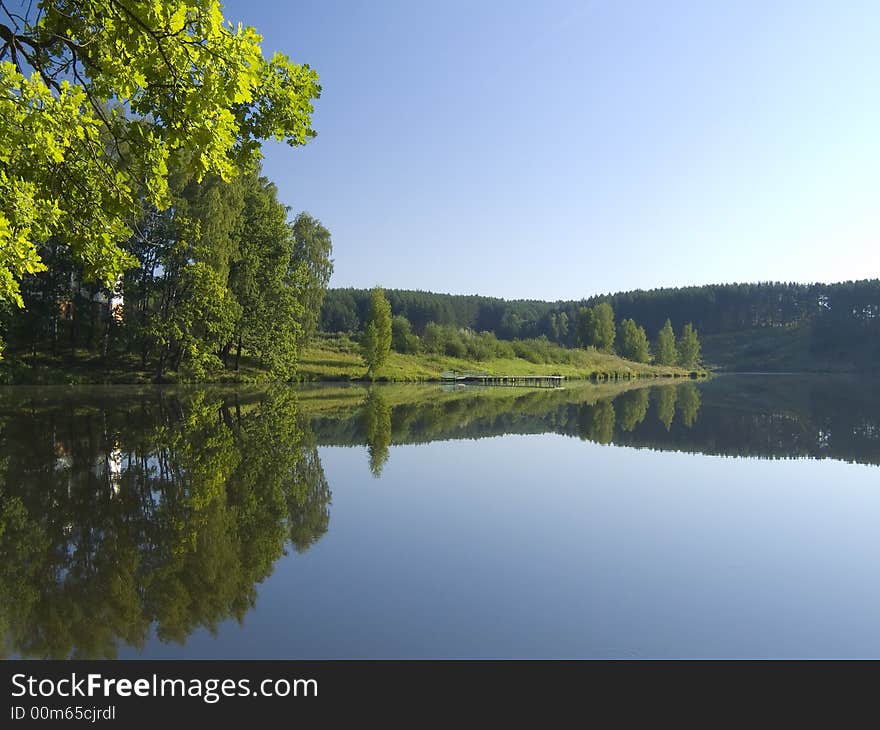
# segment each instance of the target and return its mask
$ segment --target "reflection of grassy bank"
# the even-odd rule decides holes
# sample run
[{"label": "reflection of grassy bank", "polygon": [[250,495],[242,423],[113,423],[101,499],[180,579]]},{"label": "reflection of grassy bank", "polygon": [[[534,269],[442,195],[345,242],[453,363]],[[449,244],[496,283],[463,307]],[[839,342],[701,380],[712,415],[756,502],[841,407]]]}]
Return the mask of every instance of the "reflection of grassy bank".
[{"label": "reflection of grassy bank", "polygon": [[[404,382],[438,381],[444,371],[484,371],[498,375],[543,375],[558,374],[577,379],[593,378],[601,379],[648,377],[687,377],[691,372],[682,368],[641,364],[594,350],[575,349],[563,351],[567,362],[534,362],[521,358],[491,358],[482,362],[434,354],[403,354],[392,352],[386,364],[379,369],[377,376],[378,381]],[[305,381],[340,381],[365,380],[367,368],[356,348],[332,341],[322,341],[305,350],[300,358],[299,375]]]},{"label": "reflection of grassy bank", "polygon": [[[453,439],[474,439],[505,434],[523,434],[555,432],[605,444],[616,440],[616,434],[630,433],[647,419],[652,409],[658,424],[665,432],[674,421],[689,429],[698,418],[700,399],[697,385],[690,381],[650,381],[637,379],[597,385],[581,382],[563,389],[447,387],[424,385],[377,385],[368,389],[357,386],[312,387],[300,389],[302,413],[307,418],[319,444],[345,446],[368,445],[372,473],[378,474],[387,460],[390,446]],[[662,400],[659,394],[673,392],[673,397]]]},{"label": "reflection of grassy bank", "polygon": [[582,381],[572,382],[560,389],[509,387],[454,386],[441,384],[393,383],[369,387],[363,383],[334,383],[306,385],[298,389],[300,409],[305,417],[348,417],[366,402],[370,392],[378,390],[387,404],[392,407],[412,405],[442,407],[449,408],[452,403],[468,403],[476,407],[480,404],[491,404],[493,409],[520,410],[532,404],[550,404],[583,403],[592,404],[601,399],[613,398],[627,391],[661,385],[657,381],[646,379],[631,379],[596,383]]}]

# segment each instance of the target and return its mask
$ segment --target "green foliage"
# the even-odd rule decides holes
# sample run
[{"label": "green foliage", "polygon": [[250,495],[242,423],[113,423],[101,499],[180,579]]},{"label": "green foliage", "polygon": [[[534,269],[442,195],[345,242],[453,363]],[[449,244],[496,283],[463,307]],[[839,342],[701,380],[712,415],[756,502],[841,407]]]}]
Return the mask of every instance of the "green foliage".
[{"label": "green foliage", "polygon": [[48,339],[53,357],[68,346],[73,353],[81,343],[110,363],[131,354],[139,355],[141,370],[151,368],[159,380],[169,377],[196,380],[219,377],[222,367],[240,369],[242,354],[267,376],[278,381],[294,378],[305,325],[314,316],[322,282],[315,269],[329,276],[328,262],[309,260],[313,252],[319,259],[329,254],[329,235],[314,219],[299,218],[301,239],[296,242],[295,227],[287,223],[287,208],[277,200],[277,188],[254,168],[227,182],[212,174],[199,183],[182,164],[170,168],[172,206],[164,211],[146,205],[136,227],[138,232],[124,246],[137,263],[114,288],[114,294],[124,295],[124,309],[111,312],[108,291],[98,284],[86,284],[83,269],[70,255],[69,249],[52,237],[39,251],[52,268],[24,280],[21,291],[28,308],[9,317],[7,331],[15,348],[28,344],[36,356],[39,342]]},{"label": "green foliage", "polygon": [[589,307],[582,307],[577,311],[576,322],[576,342],[579,347],[588,347],[594,345],[595,329],[595,315],[593,309]]},{"label": "green foliage", "polygon": [[615,337],[615,316],[611,305],[605,302],[601,302],[594,307],[593,312],[593,321],[592,344],[598,350],[602,352],[613,352]]},{"label": "green foliage", "polygon": [[640,327],[632,319],[625,319],[620,323],[619,350],[621,356],[636,362],[645,363],[650,360],[650,351],[646,334],[644,328]]},{"label": "green foliage", "polygon": [[320,93],[317,74],[306,65],[296,65],[280,53],[264,59],[255,29],[225,23],[218,0],[159,0],[149,3],[114,0],[60,2],[41,0],[28,17],[14,16],[3,8],[9,24],[0,24],[0,67],[0,265],[0,300],[22,305],[19,281],[45,267],[37,249],[50,236],[67,249],[82,269],[83,278],[109,287],[134,260],[121,246],[131,233],[129,221],[137,215],[143,201],[162,211],[173,201],[169,185],[169,166],[172,161],[200,180],[211,173],[226,181],[259,157],[259,141],[270,137],[300,146],[315,135],[310,125],[312,102]]},{"label": "green foliage", "polygon": [[[617,320],[631,318],[650,332],[660,332],[668,318],[676,333],[689,321],[699,330],[705,354],[711,362],[733,369],[840,370],[853,369],[872,370],[880,357],[880,279],[829,284],[801,284],[770,282],[631,291],[574,301],[550,302],[501,299],[469,295],[454,295],[408,290],[386,290],[393,314],[407,317],[416,333],[421,335],[430,321],[459,330],[492,331],[503,341],[545,337],[565,346],[596,347],[580,313],[607,302]],[[329,289],[321,315],[321,330],[351,332],[362,330],[368,306],[369,291],[353,289]],[[567,327],[562,327],[564,313]]]},{"label": "green foliage", "polygon": [[691,323],[687,323],[684,327],[678,343],[678,357],[679,361],[683,367],[691,368],[695,367],[699,364],[701,357],[701,348],[697,332]]},{"label": "green foliage", "polygon": [[380,286],[372,290],[370,308],[362,341],[362,355],[367,365],[368,373],[371,377],[375,376],[376,370],[382,366],[387,359],[390,351],[392,334],[391,327],[391,307]]},{"label": "green foliage", "polygon": [[236,363],[243,348],[258,358],[275,378],[285,380],[294,377],[300,342],[303,336],[304,300],[318,295],[314,292],[304,293],[314,284],[307,284],[308,267],[305,261],[297,261],[292,232],[286,221],[286,208],[277,201],[277,189],[266,178],[250,176],[244,182],[246,188],[243,203],[242,225],[238,236],[239,250],[230,273],[230,289],[242,307],[234,335],[223,345],[227,356],[234,342],[237,348]]},{"label": "green foliage", "polygon": [[420,339],[412,331],[409,321],[404,317],[400,315],[395,315],[392,319],[392,341],[391,345],[393,350],[400,353],[417,353],[420,349]]},{"label": "green foliage", "polygon": [[484,361],[494,358],[516,356],[516,344],[499,340],[495,334],[490,332],[476,333],[470,330],[441,325],[431,322],[427,325],[422,341],[422,348],[426,352],[453,357],[478,361]]},{"label": "green foliage", "polygon": [[327,288],[333,271],[331,234],[321,223],[306,212],[302,212],[296,218],[293,224],[293,247],[291,268],[298,271],[302,282],[300,299],[303,308],[301,323],[304,341],[309,341],[314,335]]},{"label": "green foliage", "polygon": [[218,354],[223,344],[232,336],[236,319],[240,312],[240,307],[216,272],[203,262],[184,264],[178,271],[173,284],[167,286],[174,291],[166,292],[165,306],[151,314],[147,321],[146,335],[159,351],[158,372],[159,378],[169,366],[176,370],[184,367],[192,379],[200,381],[223,366]]},{"label": "green foliage", "polygon": [[668,318],[658,334],[655,346],[655,360],[658,364],[667,365],[675,365],[678,360],[678,353],[674,333],[671,322]]}]

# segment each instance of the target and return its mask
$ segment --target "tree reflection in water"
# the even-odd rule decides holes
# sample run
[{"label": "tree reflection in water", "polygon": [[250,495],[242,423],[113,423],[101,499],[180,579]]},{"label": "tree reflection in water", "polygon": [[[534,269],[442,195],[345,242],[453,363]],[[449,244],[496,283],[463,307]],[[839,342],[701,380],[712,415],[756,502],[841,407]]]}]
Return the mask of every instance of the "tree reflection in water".
[{"label": "tree reflection in water", "polygon": [[555,433],[600,443],[659,450],[765,458],[830,458],[880,465],[880,383],[869,379],[721,377],[707,382],[576,384],[561,390],[502,388],[449,390],[433,386],[381,386],[302,391],[293,388],[224,390],[144,388],[10,389],[0,392],[0,632],[3,655],[46,657],[113,657],[122,643],[140,648],[153,633],[164,641],[183,642],[198,627],[214,632],[223,620],[242,620],[255,602],[257,588],[289,546],[302,553],[329,530],[331,492],[318,453],[319,445],[366,447],[370,473],[380,478],[392,445],[517,434]]},{"label": "tree reflection in water", "polygon": [[89,389],[76,396],[21,399],[2,408],[0,515],[0,619],[6,654],[42,657],[114,657],[120,642],[142,647],[152,628],[161,640],[182,642],[199,626],[215,631],[219,623],[233,617],[241,622],[256,598],[256,585],[266,578],[289,540],[298,551],[305,550],[324,534],[328,528],[330,492],[318,457],[314,436],[305,432],[294,390],[288,388],[242,396],[204,390],[166,392],[152,389],[124,394]]}]

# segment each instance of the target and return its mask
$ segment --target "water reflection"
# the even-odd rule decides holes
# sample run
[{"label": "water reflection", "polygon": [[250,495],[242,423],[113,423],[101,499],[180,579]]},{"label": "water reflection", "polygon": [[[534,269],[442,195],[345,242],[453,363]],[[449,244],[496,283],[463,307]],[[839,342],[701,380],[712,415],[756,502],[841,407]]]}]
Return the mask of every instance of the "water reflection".
[{"label": "water reflection", "polygon": [[0,442],[0,553],[0,630],[5,639],[5,652],[38,657],[115,657],[119,642],[141,647],[152,629],[161,640],[183,642],[198,626],[211,630],[228,618],[242,619],[255,601],[256,589],[289,543],[303,551],[327,532],[330,490],[324,478],[313,435],[306,435],[297,411],[295,393],[289,389],[244,396],[197,391],[167,394],[160,390],[133,392],[86,391],[73,395],[51,393],[3,399]]},{"label": "water reflection", "polygon": [[556,433],[604,444],[717,455],[768,458],[828,458],[874,465],[880,464],[880,380],[824,376],[722,376],[709,381],[654,384],[637,383],[574,386],[562,390],[461,388],[450,392],[427,386],[392,386],[370,389],[316,389],[309,399],[310,422],[320,445],[368,446],[371,471],[377,476],[388,459],[388,445],[518,434]]},{"label": "water reflection", "polygon": [[319,445],[353,446],[365,450],[364,472],[378,478],[393,457],[392,445],[515,434],[555,433],[599,443],[652,449],[767,458],[812,457],[880,464],[880,385],[855,379],[722,377],[705,383],[685,382],[648,387],[641,383],[575,386],[563,390],[451,389],[429,386],[285,388],[262,390],[128,388],[12,389],[0,392],[0,632],[3,655],[113,657],[122,644],[140,647],[154,635],[164,642],[183,642],[199,627],[211,631],[228,618],[242,621],[256,600],[257,588],[288,548],[301,553],[320,540],[329,529],[331,492],[319,455]]}]

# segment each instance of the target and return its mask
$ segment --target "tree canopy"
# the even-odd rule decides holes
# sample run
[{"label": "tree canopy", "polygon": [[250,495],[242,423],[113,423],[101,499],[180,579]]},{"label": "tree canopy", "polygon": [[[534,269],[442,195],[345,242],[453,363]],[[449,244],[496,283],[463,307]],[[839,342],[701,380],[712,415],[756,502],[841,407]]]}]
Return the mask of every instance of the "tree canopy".
[{"label": "tree canopy", "polygon": [[655,359],[657,363],[664,365],[675,365],[678,360],[678,354],[676,346],[675,335],[671,322],[668,318],[664,325],[660,330],[657,336],[655,347]]},{"label": "tree canopy", "polygon": [[369,375],[373,378],[377,369],[382,366],[387,359],[391,349],[392,335],[391,308],[382,288],[377,287],[372,290],[370,300],[370,308],[362,339],[362,354],[367,365]]},{"label": "tree canopy", "polygon": [[678,354],[679,360],[684,367],[694,367],[699,363],[701,355],[701,349],[700,344],[696,330],[691,323],[687,323],[684,327],[678,345]]},{"label": "tree canopy", "polygon": [[650,357],[650,351],[646,334],[644,329],[638,325],[631,319],[625,319],[620,323],[619,351],[622,356],[633,361],[644,363],[649,361]]},{"label": "tree canopy", "polygon": [[218,0],[158,0],[148,3],[125,0],[42,0],[19,14],[0,2],[0,158],[0,300],[21,306],[21,278],[47,268],[37,247],[51,237],[81,265],[84,279],[109,286],[136,260],[122,245],[131,235],[144,201],[162,211],[172,203],[168,172],[173,162],[200,180],[210,173],[227,182],[259,158],[260,140],[273,138],[297,147],[316,135],[311,126],[312,102],[320,93],[317,73],[306,64],[296,64],[280,52],[265,58],[256,29],[225,21]]}]

